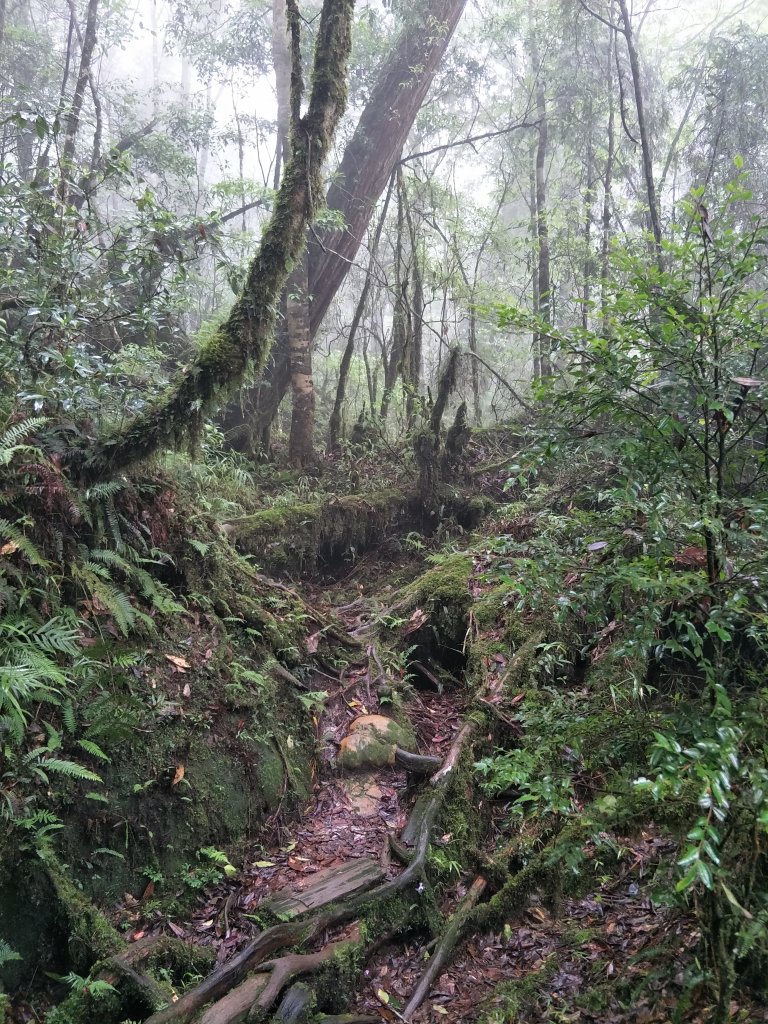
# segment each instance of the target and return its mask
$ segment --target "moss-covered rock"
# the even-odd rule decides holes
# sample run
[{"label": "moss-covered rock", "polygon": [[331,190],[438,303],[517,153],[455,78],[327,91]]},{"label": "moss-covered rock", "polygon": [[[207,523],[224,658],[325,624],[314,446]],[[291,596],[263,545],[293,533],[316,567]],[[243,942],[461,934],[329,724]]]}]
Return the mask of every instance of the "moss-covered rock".
[{"label": "moss-covered rock", "polygon": [[353,769],[372,767],[381,767],[394,763],[396,747],[411,749],[415,743],[413,731],[382,715],[367,715],[357,718],[350,726],[348,735],[343,738],[338,755],[339,764],[342,768]]}]

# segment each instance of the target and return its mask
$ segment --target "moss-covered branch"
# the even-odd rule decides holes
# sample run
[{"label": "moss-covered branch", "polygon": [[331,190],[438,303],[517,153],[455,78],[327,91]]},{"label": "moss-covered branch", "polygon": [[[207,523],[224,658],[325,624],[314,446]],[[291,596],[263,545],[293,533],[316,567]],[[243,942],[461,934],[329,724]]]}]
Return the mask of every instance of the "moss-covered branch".
[{"label": "moss-covered branch", "polygon": [[300,120],[293,138],[293,150],[276,201],[274,212],[249,271],[243,292],[211,340],[202,347],[191,365],[181,371],[168,394],[157,404],[133,419],[125,428],[95,444],[85,455],[84,475],[91,480],[106,477],[196,434],[204,415],[212,411],[240,383],[249,363],[262,370],[271,346],[278,299],[292,265],[304,246],[306,228],[322,193],[321,170],[346,103],[347,64],[351,43],[351,26],[354,0],[324,0],[314,57],[312,88],[308,111]]}]

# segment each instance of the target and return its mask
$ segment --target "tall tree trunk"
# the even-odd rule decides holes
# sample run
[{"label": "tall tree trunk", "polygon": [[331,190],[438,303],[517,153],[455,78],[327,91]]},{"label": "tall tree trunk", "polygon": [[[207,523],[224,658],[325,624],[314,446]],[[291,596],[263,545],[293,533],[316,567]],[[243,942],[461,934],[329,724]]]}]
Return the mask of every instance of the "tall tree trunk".
[{"label": "tall tree trunk", "polygon": [[615,114],[613,90],[613,69],[615,56],[616,32],[611,27],[610,31],[606,81],[606,92],[609,104],[606,137],[606,145],[607,149],[603,185],[602,231],[601,244],[601,309],[603,334],[608,330],[607,315],[607,291],[609,279],[609,261],[611,234],[611,213],[613,168],[615,156]]},{"label": "tall tree trunk", "polygon": [[419,242],[410,202],[403,178],[403,190],[404,208],[410,247],[410,298],[407,302],[406,317],[407,317],[406,346],[402,369],[403,380],[406,386],[406,423],[410,428],[414,418],[415,400],[420,388],[423,336],[423,324],[424,304],[423,281],[419,256]]},{"label": "tall tree trunk", "polygon": [[643,169],[657,264],[661,265],[661,241],[662,237],[658,204],[655,185],[650,137],[645,112],[645,107],[639,61],[629,12],[626,0],[618,0],[622,33],[626,41],[631,71],[638,122],[638,130],[640,137]]},{"label": "tall tree trunk", "polygon": [[372,214],[406,140],[468,0],[427,0],[423,3],[409,5],[408,21],[378,76],[370,97],[328,192],[327,206],[343,214],[344,228],[328,230],[320,235],[321,246],[314,240],[310,243],[309,288],[311,296],[311,329],[314,336],[364,237]]},{"label": "tall tree trunk", "polygon": [[583,238],[584,246],[582,300],[582,326],[585,332],[589,329],[589,305],[591,298],[591,286],[595,268],[595,263],[592,248],[593,203],[595,186],[594,175],[593,114],[591,97],[587,102],[587,117],[588,121],[585,159],[586,167],[586,184],[584,192],[584,205]]},{"label": "tall tree trunk", "polygon": [[[417,4],[378,73],[374,87],[327,194],[326,205],[342,214],[345,228],[321,232],[310,242],[309,261],[310,329],[313,339],[333,298],[341,285],[367,231],[372,213],[383,192],[468,0],[427,0],[423,6]],[[246,403],[267,410],[273,406],[273,395],[268,402]],[[263,433],[268,427],[261,418],[254,433]],[[239,414],[236,406],[226,414],[231,421]]]},{"label": "tall tree trunk", "polygon": [[[312,372],[312,342],[309,326],[309,299],[306,248],[289,276],[286,288],[286,322],[292,395],[293,400],[289,444],[289,460],[297,469],[305,466],[312,460],[315,413],[315,399]],[[282,160],[285,166],[290,157],[299,115],[301,87],[300,73],[301,61],[298,39],[298,23],[290,20],[287,0],[273,0],[273,61],[275,70],[278,120],[278,134]]]},{"label": "tall tree trunk", "polygon": [[549,234],[546,201],[546,161],[548,153],[548,131],[546,101],[541,67],[539,68],[536,90],[536,101],[537,115],[539,122],[535,170],[536,190],[537,274],[538,315],[545,327],[539,334],[540,374],[543,379],[552,375],[551,350],[551,342],[546,327],[552,323]]},{"label": "tall tree trunk", "polygon": [[408,382],[409,386],[406,411],[408,427],[412,426],[414,418],[415,401],[420,392],[422,371],[424,310],[425,306],[423,280],[418,246],[412,238],[412,261],[410,317],[411,327],[408,354]]},{"label": "tall tree trunk", "polygon": [[289,460],[294,467],[302,468],[312,461],[315,414],[315,398],[312,371],[312,343],[309,326],[309,306],[307,290],[307,259],[305,250],[289,277],[287,288],[286,315],[289,344],[292,397],[293,401],[289,445]]},{"label": "tall tree trunk", "polygon": [[406,221],[405,212],[406,200],[405,187],[402,169],[398,166],[396,174],[397,192],[397,229],[394,258],[395,292],[392,331],[392,341],[389,359],[385,363],[385,374],[381,405],[379,413],[383,428],[385,428],[393,391],[401,372],[408,342],[409,311],[408,294],[410,269],[404,255]]},{"label": "tall tree trunk", "polygon": [[373,277],[373,271],[384,226],[397,174],[392,173],[382,209],[371,244],[369,261],[364,283],[356,307],[341,361],[334,405],[329,424],[327,449],[329,453],[337,450],[340,442],[343,411],[347,383],[355,345],[356,334],[364,313]]},{"label": "tall tree trunk", "polygon": [[[536,164],[537,142],[535,138],[531,141],[529,173],[529,199],[530,221],[529,231],[531,239],[530,267],[532,294],[532,307],[534,314],[538,314],[539,307],[538,244],[536,174]],[[531,339],[531,347],[533,366],[533,380],[538,381],[542,377],[540,343],[540,331],[538,327],[534,326]]]},{"label": "tall tree trunk", "polygon": [[346,103],[347,64],[351,47],[351,28],[354,0],[324,0],[316,40],[311,92],[308,108],[294,135],[293,151],[276,199],[273,215],[264,231],[257,254],[250,265],[244,290],[215,335],[203,346],[189,367],[181,371],[166,397],[156,405],[135,417],[124,429],[95,443],[87,453],[82,475],[91,479],[103,478],[130,466],[168,446],[198,433],[205,416],[239,385],[248,367],[254,365],[259,372],[265,364],[271,346],[275,322],[275,309],[292,265],[301,255],[305,242],[306,229],[322,192],[322,169]]},{"label": "tall tree trunk", "polygon": [[80,63],[72,101],[65,123],[65,132],[61,158],[61,181],[59,191],[61,200],[66,202],[68,183],[72,180],[76,141],[79,129],[86,88],[90,79],[91,63],[96,42],[97,28],[98,0],[89,0],[86,18],[86,24],[82,39]]}]

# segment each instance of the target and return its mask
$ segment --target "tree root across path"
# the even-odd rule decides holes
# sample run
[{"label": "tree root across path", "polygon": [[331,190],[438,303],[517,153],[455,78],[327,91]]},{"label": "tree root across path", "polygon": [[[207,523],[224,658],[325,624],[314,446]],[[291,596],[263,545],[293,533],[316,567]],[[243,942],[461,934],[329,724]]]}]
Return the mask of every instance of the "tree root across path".
[{"label": "tree root across path", "polygon": [[[443,762],[424,758],[417,768],[438,765],[404,832],[408,847],[407,866],[395,876],[377,884],[376,872],[370,872],[371,886],[339,899],[333,885],[326,885],[328,904],[298,915],[296,919],[267,928],[227,962],[212,972],[203,982],[146,1019],[146,1024],[230,1024],[267,1020],[284,989],[299,976],[316,975],[319,971],[356,972],[385,933],[387,938],[414,925],[414,913],[408,914],[408,907],[421,907],[418,923],[441,921],[426,873],[427,857],[438,817],[464,749],[475,729],[473,722],[463,725]],[[411,1001],[421,1002],[433,981],[435,972],[446,962],[461,933],[463,921],[483,891],[486,883],[477,880],[449,925],[436,953],[436,966],[428,973]],[[332,929],[347,925],[347,931],[312,952],[304,951]],[[377,919],[376,909],[405,896],[405,901],[390,913],[382,912]],[[366,1016],[343,1015],[327,1021],[364,1021]],[[295,950],[268,962],[268,956],[280,949]],[[273,1019],[287,1019],[284,1014]]]},{"label": "tree root across path", "polygon": [[[293,895],[281,893],[261,902],[265,913],[275,912],[270,903],[293,916],[265,929],[229,960],[174,1002],[157,1008],[165,993],[152,979],[140,975],[136,969],[162,940],[142,940],[103,965],[112,978],[129,971],[133,989],[143,994],[145,1005],[155,1008],[144,1024],[259,1024],[308,1020],[315,1006],[327,1006],[324,995],[353,992],[362,966],[382,943],[416,927],[438,937],[433,953],[403,1010],[394,1014],[403,1021],[410,1022],[469,931],[497,927],[524,908],[532,891],[550,883],[557,870],[557,835],[514,876],[495,870],[477,875],[453,914],[445,920],[437,908],[427,874],[427,858],[442,813],[457,799],[468,799],[466,780],[460,768],[469,756],[480,722],[470,718],[459,728],[443,760],[424,758],[402,762],[416,776],[433,770],[399,836],[389,835],[389,844],[404,868],[388,879],[377,862],[364,858],[322,871],[308,889]],[[366,1024],[377,1019],[362,1014],[312,1015],[311,1019],[329,1024]],[[562,835],[568,843],[578,839],[567,828]],[[487,902],[481,902],[492,887],[496,891]],[[487,685],[482,696],[489,696],[494,684]],[[280,950],[287,952],[268,960]]]}]

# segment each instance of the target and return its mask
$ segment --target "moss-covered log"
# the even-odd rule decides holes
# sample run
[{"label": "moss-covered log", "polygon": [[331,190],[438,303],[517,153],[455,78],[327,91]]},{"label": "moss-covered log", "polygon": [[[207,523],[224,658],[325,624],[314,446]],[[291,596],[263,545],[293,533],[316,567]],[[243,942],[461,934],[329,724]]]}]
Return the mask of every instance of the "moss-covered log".
[{"label": "moss-covered log", "polygon": [[328,155],[335,131],[346,105],[347,63],[351,45],[351,26],[354,0],[324,0],[315,50],[311,95],[307,112],[300,120],[293,139],[293,151],[275,203],[274,212],[248,273],[244,291],[212,339],[201,348],[193,362],[181,372],[166,398],[131,421],[124,429],[100,441],[85,455],[84,475],[91,480],[106,477],[185,439],[199,429],[204,414],[210,412],[240,383],[249,364],[262,370],[271,346],[277,302],[291,268],[301,252],[307,227],[322,193],[322,166]]},{"label": "moss-covered log", "polygon": [[389,533],[401,530],[413,521],[410,499],[396,488],[358,495],[333,496],[325,500],[275,507],[229,522],[225,528],[242,550],[254,555],[272,569],[313,569],[319,564],[331,564],[354,558],[360,553],[383,540]]}]

